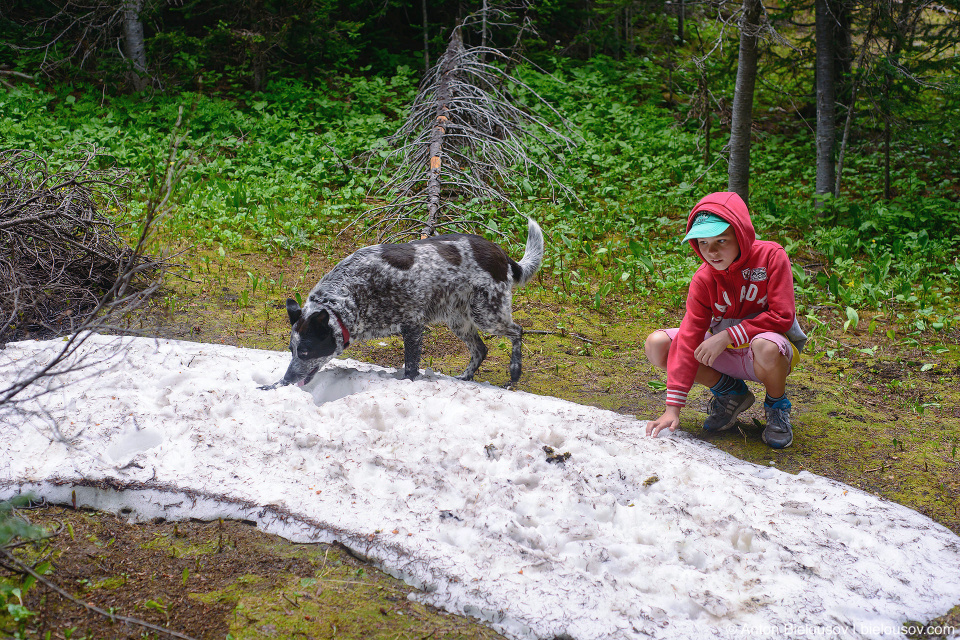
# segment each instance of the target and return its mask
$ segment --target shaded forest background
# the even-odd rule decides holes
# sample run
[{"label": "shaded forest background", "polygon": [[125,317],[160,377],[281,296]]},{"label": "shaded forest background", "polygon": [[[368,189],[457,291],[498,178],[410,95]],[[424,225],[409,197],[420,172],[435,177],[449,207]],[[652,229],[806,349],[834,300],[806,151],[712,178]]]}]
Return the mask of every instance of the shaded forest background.
[{"label": "shaded forest background", "polygon": [[[938,121],[956,108],[959,23],[957,2],[921,0],[784,0],[780,2],[659,0],[594,2],[575,0],[507,3],[448,1],[282,1],[204,2],[197,0],[84,0],[4,1],[0,9],[0,77],[7,84],[32,79],[98,88],[104,96],[134,91],[226,93],[260,92],[280,77],[327,84],[344,75],[389,76],[401,69],[419,77],[441,56],[455,27],[472,15],[472,24],[461,32],[466,45],[497,48],[505,53],[508,68],[522,59],[550,73],[562,66],[599,58],[655,64],[659,69],[659,95],[689,126],[697,126],[707,165],[721,149],[729,165],[729,187],[749,199],[751,138],[763,133],[814,133],[816,141],[815,192],[819,201],[842,194],[844,165],[851,142],[870,141],[859,153],[881,153],[882,198],[889,200],[898,194],[890,147],[918,144],[906,131]],[[954,126],[944,118],[947,129],[917,150],[920,158],[951,153]],[[772,104],[759,104],[765,91],[779,98]]]},{"label": "shaded forest background", "polygon": [[[484,2],[314,1],[3,0],[0,7],[0,80],[7,88],[0,139],[7,149],[23,148],[64,163],[77,143],[99,144],[104,159],[147,179],[163,149],[177,106],[194,105],[185,144],[194,154],[169,229],[206,245],[234,246],[258,237],[275,250],[296,252],[324,233],[342,228],[390,195],[380,192],[397,168],[368,172],[370,159],[384,158],[421,80],[446,49],[458,24],[465,46],[500,52],[489,63],[514,75],[504,93],[518,108],[571,133],[576,149],[541,139],[528,141],[529,165],[556,165],[560,191],[540,172],[518,166],[516,182],[505,186],[514,208],[467,197],[464,204],[480,227],[493,232],[522,232],[520,213],[546,207],[555,245],[567,248],[553,266],[567,295],[581,287],[604,297],[640,273],[655,275],[648,246],[636,243],[668,229],[660,215],[685,210],[707,190],[731,189],[748,199],[758,228],[769,231],[791,251],[808,250],[808,263],[795,269],[799,296],[836,305],[854,327],[858,308],[880,309],[884,301],[927,313],[918,320],[898,315],[922,329],[952,325],[953,315],[934,311],[950,305],[960,280],[956,249],[960,234],[960,76],[958,3],[923,0],[613,1],[554,0],[501,6]],[[603,265],[601,238],[623,244],[616,270],[591,286],[562,267],[578,261]],[[673,291],[684,278],[671,275],[669,249],[653,286]],[[142,211],[147,189],[138,187],[129,202],[133,215]]]}]

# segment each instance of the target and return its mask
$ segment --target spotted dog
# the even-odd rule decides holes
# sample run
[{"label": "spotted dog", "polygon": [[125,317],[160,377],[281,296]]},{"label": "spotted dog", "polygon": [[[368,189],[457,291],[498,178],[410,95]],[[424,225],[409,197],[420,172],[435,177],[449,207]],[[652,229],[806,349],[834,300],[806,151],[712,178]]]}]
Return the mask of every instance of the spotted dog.
[{"label": "spotted dog", "polygon": [[304,385],[330,360],[344,351],[352,342],[399,334],[404,340],[404,377],[414,380],[419,373],[424,326],[445,323],[469,348],[471,360],[459,379],[471,380],[489,351],[477,331],[511,338],[510,385],[516,384],[521,374],[521,350],[522,328],[512,320],[512,289],[528,282],[542,264],[544,246],[542,231],[535,221],[529,220],[525,252],[519,263],[511,259],[501,247],[477,235],[453,234],[433,237],[403,244],[382,244],[361,248],[336,266],[312,289],[303,308],[289,298],[285,305],[292,326],[290,344],[292,359],[283,379],[265,389],[288,384]]}]

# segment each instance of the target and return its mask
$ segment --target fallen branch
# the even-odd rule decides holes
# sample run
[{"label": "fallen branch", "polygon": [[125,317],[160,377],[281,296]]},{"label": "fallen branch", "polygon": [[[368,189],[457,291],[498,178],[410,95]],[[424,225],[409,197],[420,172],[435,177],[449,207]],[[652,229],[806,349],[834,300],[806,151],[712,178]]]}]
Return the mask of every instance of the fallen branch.
[{"label": "fallen branch", "polygon": [[40,583],[76,605],[108,618],[113,622],[121,622],[140,626],[169,636],[186,640],[197,640],[193,637],[135,618],[116,614],[99,608],[76,598],[48,579],[34,570],[3,548],[0,548],[0,554],[15,566],[17,572],[31,576]]},{"label": "fallen branch", "polygon": [[11,90],[15,88],[13,84],[4,79],[3,77],[24,79],[32,82],[36,81],[35,77],[24,73],[6,69],[0,69],[0,83]]},{"label": "fallen branch", "polygon": [[601,341],[592,340],[574,332],[562,332],[542,330],[526,330],[522,331],[525,335],[529,334],[540,335],[553,335],[564,336],[569,335],[589,344],[607,344],[612,346],[612,343],[605,343]]},{"label": "fallen branch", "polygon": [[105,214],[106,209],[122,211],[122,198],[129,192],[130,173],[114,168],[95,168],[103,157],[94,145],[80,147],[76,158],[59,170],[51,170],[44,159],[32,151],[15,149],[0,151],[0,245],[4,248],[0,263],[0,342],[29,337],[45,337],[76,331],[101,306],[100,301],[125,270],[135,276],[133,287],[147,289],[151,276],[163,270],[163,261],[131,250],[121,236],[117,223]]}]

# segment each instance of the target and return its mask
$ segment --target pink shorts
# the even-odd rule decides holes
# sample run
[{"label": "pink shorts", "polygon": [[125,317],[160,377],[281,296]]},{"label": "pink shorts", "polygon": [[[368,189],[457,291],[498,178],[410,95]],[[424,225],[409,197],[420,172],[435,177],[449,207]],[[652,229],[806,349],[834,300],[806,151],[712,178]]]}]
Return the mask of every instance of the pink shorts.
[{"label": "pink shorts", "polygon": [[[712,367],[716,371],[738,379],[760,382],[756,376],[754,369],[754,357],[753,350],[747,345],[740,347],[729,347],[717,357]],[[769,340],[777,345],[782,355],[791,358],[791,370],[799,358],[799,353],[794,345],[782,334],[770,332],[759,333],[751,339],[751,343],[758,338]],[[672,341],[679,332],[679,328],[661,329]],[[706,333],[704,339],[709,338],[712,334]]]}]

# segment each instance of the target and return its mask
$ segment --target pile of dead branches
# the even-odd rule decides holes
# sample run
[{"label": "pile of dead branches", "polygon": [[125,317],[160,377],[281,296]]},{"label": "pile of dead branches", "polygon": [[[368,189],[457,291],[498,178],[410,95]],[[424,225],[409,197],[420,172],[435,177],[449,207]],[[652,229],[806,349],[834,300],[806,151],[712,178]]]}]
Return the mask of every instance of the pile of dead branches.
[{"label": "pile of dead branches", "polygon": [[80,148],[75,160],[54,171],[37,153],[24,150],[0,150],[0,343],[31,337],[45,337],[74,332],[103,306],[105,300],[116,296],[118,275],[131,273],[124,285],[135,291],[140,283],[147,288],[163,265],[162,261],[131,249],[121,235],[114,220],[130,187],[129,173],[112,168],[98,168],[106,159],[93,147]]}]

